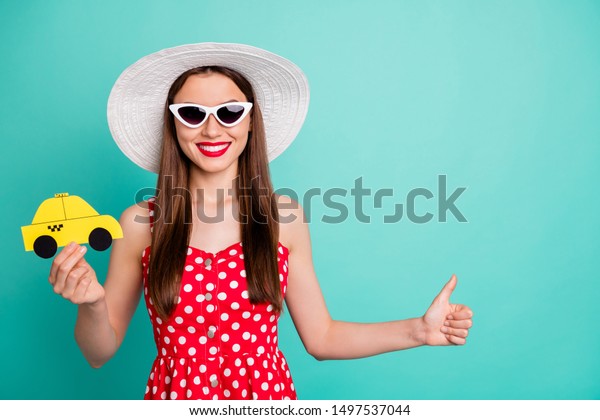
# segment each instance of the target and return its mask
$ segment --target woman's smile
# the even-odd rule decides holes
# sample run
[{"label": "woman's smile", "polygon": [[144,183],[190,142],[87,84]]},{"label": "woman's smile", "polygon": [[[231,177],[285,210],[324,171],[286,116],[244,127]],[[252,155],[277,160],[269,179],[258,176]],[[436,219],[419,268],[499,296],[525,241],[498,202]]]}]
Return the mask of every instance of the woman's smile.
[{"label": "woman's smile", "polygon": [[196,144],[198,148],[202,154],[208,157],[218,157],[223,155],[228,149],[232,142],[201,142]]}]

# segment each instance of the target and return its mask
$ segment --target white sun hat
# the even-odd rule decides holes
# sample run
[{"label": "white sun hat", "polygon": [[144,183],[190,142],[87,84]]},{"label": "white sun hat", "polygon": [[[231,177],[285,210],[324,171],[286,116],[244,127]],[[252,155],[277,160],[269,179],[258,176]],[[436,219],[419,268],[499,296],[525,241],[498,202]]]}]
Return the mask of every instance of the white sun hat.
[{"label": "white sun hat", "polygon": [[213,65],[223,66],[239,72],[251,83],[262,112],[266,134],[268,159],[272,161],[288,147],[298,134],[307,114],[309,102],[309,89],[307,80],[301,69],[289,60],[270,52],[250,45],[221,43],[197,43],[168,48],[145,56],[124,70],[115,83],[108,98],[107,115],[110,132],[121,151],[138,166],[155,173],[159,172],[164,108],[169,89],[179,75],[192,68]]}]

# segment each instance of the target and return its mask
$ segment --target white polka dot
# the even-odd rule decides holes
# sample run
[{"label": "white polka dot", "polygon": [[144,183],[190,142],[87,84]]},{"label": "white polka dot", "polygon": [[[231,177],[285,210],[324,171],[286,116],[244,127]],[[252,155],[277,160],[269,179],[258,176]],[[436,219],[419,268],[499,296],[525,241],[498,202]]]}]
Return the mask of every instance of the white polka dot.
[{"label": "white polka dot", "polygon": [[234,352],[238,352],[240,350],[240,346],[239,344],[235,344],[232,347],[232,349]]},{"label": "white polka dot", "polygon": [[240,305],[238,304],[240,303],[234,302],[231,305],[231,309],[235,310],[239,309]]},{"label": "white polka dot", "polygon": [[187,379],[182,379],[180,382],[180,386],[183,388],[185,388],[187,383],[186,380]]},{"label": "white polka dot", "polygon": [[263,346],[259,346],[257,349],[257,353],[260,354],[264,353],[265,351],[265,350]]},{"label": "white polka dot", "polygon": [[219,300],[225,300],[227,297],[226,293],[222,292],[220,292],[217,296]]},{"label": "white polka dot", "polygon": [[209,381],[215,381],[217,380],[217,376],[216,374],[212,374],[209,378]]},{"label": "white polka dot", "polygon": [[186,292],[190,292],[193,288],[190,284],[186,284],[183,288],[184,291]]},{"label": "white polka dot", "polygon": [[248,291],[246,290],[244,290],[241,295],[243,297],[241,298],[248,299],[249,295]]},{"label": "white polka dot", "polygon": [[229,251],[229,254],[232,255],[232,256],[237,254],[237,250],[233,249]]},{"label": "white polka dot", "polygon": [[177,317],[176,316],[175,321],[178,324],[182,324],[183,322],[183,318],[181,317]]},{"label": "white polka dot", "polygon": [[197,317],[196,320],[199,323],[204,323],[205,321],[204,317],[201,315]]},{"label": "white polka dot", "polygon": [[204,388],[203,386],[203,393],[206,395],[210,394],[209,393],[209,388],[205,386]]},{"label": "white polka dot", "polygon": [[227,275],[226,274],[225,272],[220,272],[218,275],[219,279],[223,280],[224,279],[225,279]]},{"label": "white polka dot", "polygon": [[278,392],[280,391],[280,386],[279,384],[275,384],[274,389],[277,393]]},{"label": "white polka dot", "polygon": [[170,338],[167,336],[164,337],[164,342],[167,344],[171,343],[170,342]]},{"label": "white polka dot", "polygon": [[199,369],[201,373],[205,373],[207,370],[207,369],[206,365],[202,364]]},{"label": "white polka dot", "polygon": [[223,374],[225,377],[229,377],[231,374],[231,370],[229,368],[225,368],[227,369],[224,369]]},{"label": "white polka dot", "polygon": [[182,345],[185,344],[186,340],[187,339],[183,336],[181,336],[178,341],[180,341],[178,342]]},{"label": "white polka dot", "polygon": [[190,254],[194,251],[189,247],[188,246],[187,255],[192,255]]},{"label": "white polka dot", "polygon": [[193,347],[192,347],[188,349],[188,353],[190,356],[194,356],[196,353],[196,349]]},{"label": "white polka dot", "polygon": [[193,270],[195,268],[191,265],[187,265],[186,267],[185,265],[185,270],[188,271],[188,272]]},{"label": "white polka dot", "polygon": [[170,325],[167,328],[167,329],[170,333],[174,333],[175,331],[174,327]]},{"label": "white polka dot", "polygon": [[192,395],[192,391],[193,390],[189,389],[186,391],[186,395],[187,399],[190,399]]},{"label": "white polka dot", "polygon": [[240,328],[240,324],[238,322],[234,322],[231,327],[233,331],[234,330],[238,330]]},{"label": "white polka dot", "polygon": [[278,248],[279,253],[282,254],[283,254],[283,249],[280,245]]},{"label": "white polka dot", "polygon": [[201,274],[197,274],[195,277],[196,280],[198,281],[202,281],[203,279],[203,274],[199,273]]},{"label": "white polka dot", "polygon": [[246,272],[245,270],[241,270],[240,272],[240,276],[244,278],[246,277]]},{"label": "white polka dot", "polygon": [[268,384],[267,382],[263,382],[261,386],[261,388],[263,391],[267,391],[268,389]]},{"label": "white polka dot", "polygon": [[226,342],[230,341],[229,340],[229,335],[225,333],[221,335],[221,341]]},{"label": "white polka dot", "polygon": [[253,366],[254,364],[254,359],[251,357],[250,356],[247,360],[247,364],[250,366]]},{"label": "white polka dot", "polygon": [[156,320],[157,324],[162,325],[163,322],[161,318],[160,317],[156,317]]},{"label": "white polka dot", "polygon": [[270,382],[273,378],[273,374],[272,372],[268,372],[268,379]]},{"label": "white polka dot", "polygon": [[253,400],[258,400],[258,394],[255,392],[252,393],[253,397]]},{"label": "white polka dot", "polygon": [[191,327],[188,327],[188,331],[190,334],[194,334],[196,331],[196,330],[193,326],[189,326]]},{"label": "white polka dot", "polygon": [[245,398],[246,398],[247,394],[247,390],[245,389],[243,390],[242,391],[242,397]]},{"label": "white polka dot", "polygon": [[242,368],[240,368],[239,372],[240,376],[244,376],[246,374],[246,370],[243,366]]},{"label": "white polka dot", "polygon": [[161,394],[161,399],[166,400],[167,395],[165,391],[164,390]]},{"label": "white polka dot", "polygon": [[210,304],[206,306],[206,311],[210,313],[212,313],[213,312],[215,308],[214,305]]},{"label": "white polka dot", "polygon": [[257,336],[254,334],[252,334],[251,341],[253,343],[257,341]]},{"label": "white polka dot", "polygon": [[265,333],[267,330],[267,326],[264,324],[263,324],[260,329],[261,332]]},{"label": "white polka dot", "polygon": [[230,286],[233,290],[234,289],[238,287],[238,282],[234,280],[230,282]]},{"label": "white polka dot", "polygon": [[249,332],[245,332],[242,334],[242,338],[245,340],[251,339],[250,338],[251,334]]},{"label": "white polka dot", "polygon": [[209,291],[210,291],[214,290],[215,286],[213,285],[215,284],[209,283],[206,285],[206,289]]},{"label": "white polka dot", "polygon": [[207,337],[205,336],[201,336],[199,339],[199,343],[203,345],[206,344],[207,340]]},{"label": "white polka dot", "polygon": [[215,355],[218,351],[217,347],[214,346],[209,349],[209,353],[212,355]]},{"label": "white polka dot", "polygon": [[226,313],[222,313],[220,318],[221,318],[222,321],[227,321],[229,319],[229,315]]},{"label": "white polka dot", "polygon": [[184,310],[187,314],[191,314],[193,310],[192,306],[189,305],[185,307]]},{"label": "white polka dot", "polygon": [[195,376],[193,380],[193,381],[195,385],[199,385],[200,383],[200,378],[199,376]]},{"label": "white polka dot", "polygon": [[253,318],[253,320],[257,322],[258,321],[261,319],[261,315],[259,314],[255,314]]},{"label": "white polka dot", "polygon": [[254,371],[254,378],[257,379],[260,377],[260,371]]},{"label": "white polka dot", "polygon": [[272,304],[268,305],[266,309],[268,311],[266,312],[271,312],[273,310],[273,306],[271,305]]},{"label": "white polka dot", "polygon": [[195,260],[196,263],[198,264],[202,264],[203,262],[203,258],[201,257],[197,257]]},{"label": "white polka dot", "polygon": [[237,389],[239,386],[239,382],[236,380],[235,379],[232,383],[233,388]]},{"label": "white polka dot", "polygon": [[284,279],[282,274],[280,272],[279,276],[280,282],[283,282]]},{"label": "white polka dot", "polygon": [[224,390],[224,396],[227,398],[229,398],[231,394],[229,390]]},{"label": "white polka dot", "polygon": [[235,261],[232,261],[228,263],[228,267],[231,269],[235,268],[237,265]]},{"label": "white polka dot", "polygon": [[246,311],[244,312],[243,312],[242,316],[245,320],[246,319],[250,318],[251,315],[250,312]]},{"label": "white polka dot", "polygon": [[203,294],[198,294],[196,297],[196,301],[200,303],[204,301],[205,299],[205,295]]}]

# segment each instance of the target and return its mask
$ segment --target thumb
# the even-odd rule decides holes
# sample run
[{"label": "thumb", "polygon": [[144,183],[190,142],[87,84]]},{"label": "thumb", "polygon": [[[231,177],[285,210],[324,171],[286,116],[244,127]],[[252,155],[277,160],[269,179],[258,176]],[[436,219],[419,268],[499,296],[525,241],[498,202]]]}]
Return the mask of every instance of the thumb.
[{"label": "thumb", "polygon": [[450,279],[445,285],[440,292],[437,297],[438,300],[446,302],[449,302],[450,298],[450,297],[456,286],[457,282],[457,278],[455,274],[453,274]]}]

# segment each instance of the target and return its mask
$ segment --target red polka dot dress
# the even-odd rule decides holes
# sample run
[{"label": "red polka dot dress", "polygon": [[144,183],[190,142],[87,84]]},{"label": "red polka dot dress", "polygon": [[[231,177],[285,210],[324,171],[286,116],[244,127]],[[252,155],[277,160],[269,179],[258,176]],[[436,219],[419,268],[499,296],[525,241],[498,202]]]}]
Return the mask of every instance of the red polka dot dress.
[{"label": "red polka dot dress", "polygon": [[[154,337],[158,352],[149,376],[144,399],[297,399],[296,393],[287,363],[277,344],[278,338],[277,330],[279,314],[275,313],[270,303],[253,304],[249,301],[241,242],[236,243],[214,254],[192,247],[188,249],[178,302],[170,318],[166,321],[158,317],[149,296],[147,284],[150,247],[145,249],[142,256],[144,295],[149,315],[154,328]],[[288,264],[288,250],[279,243],[278,250],[279,275],[282,293],[286,291]],[[149,206],[152,225],[153,199],[149,199]]]}]

